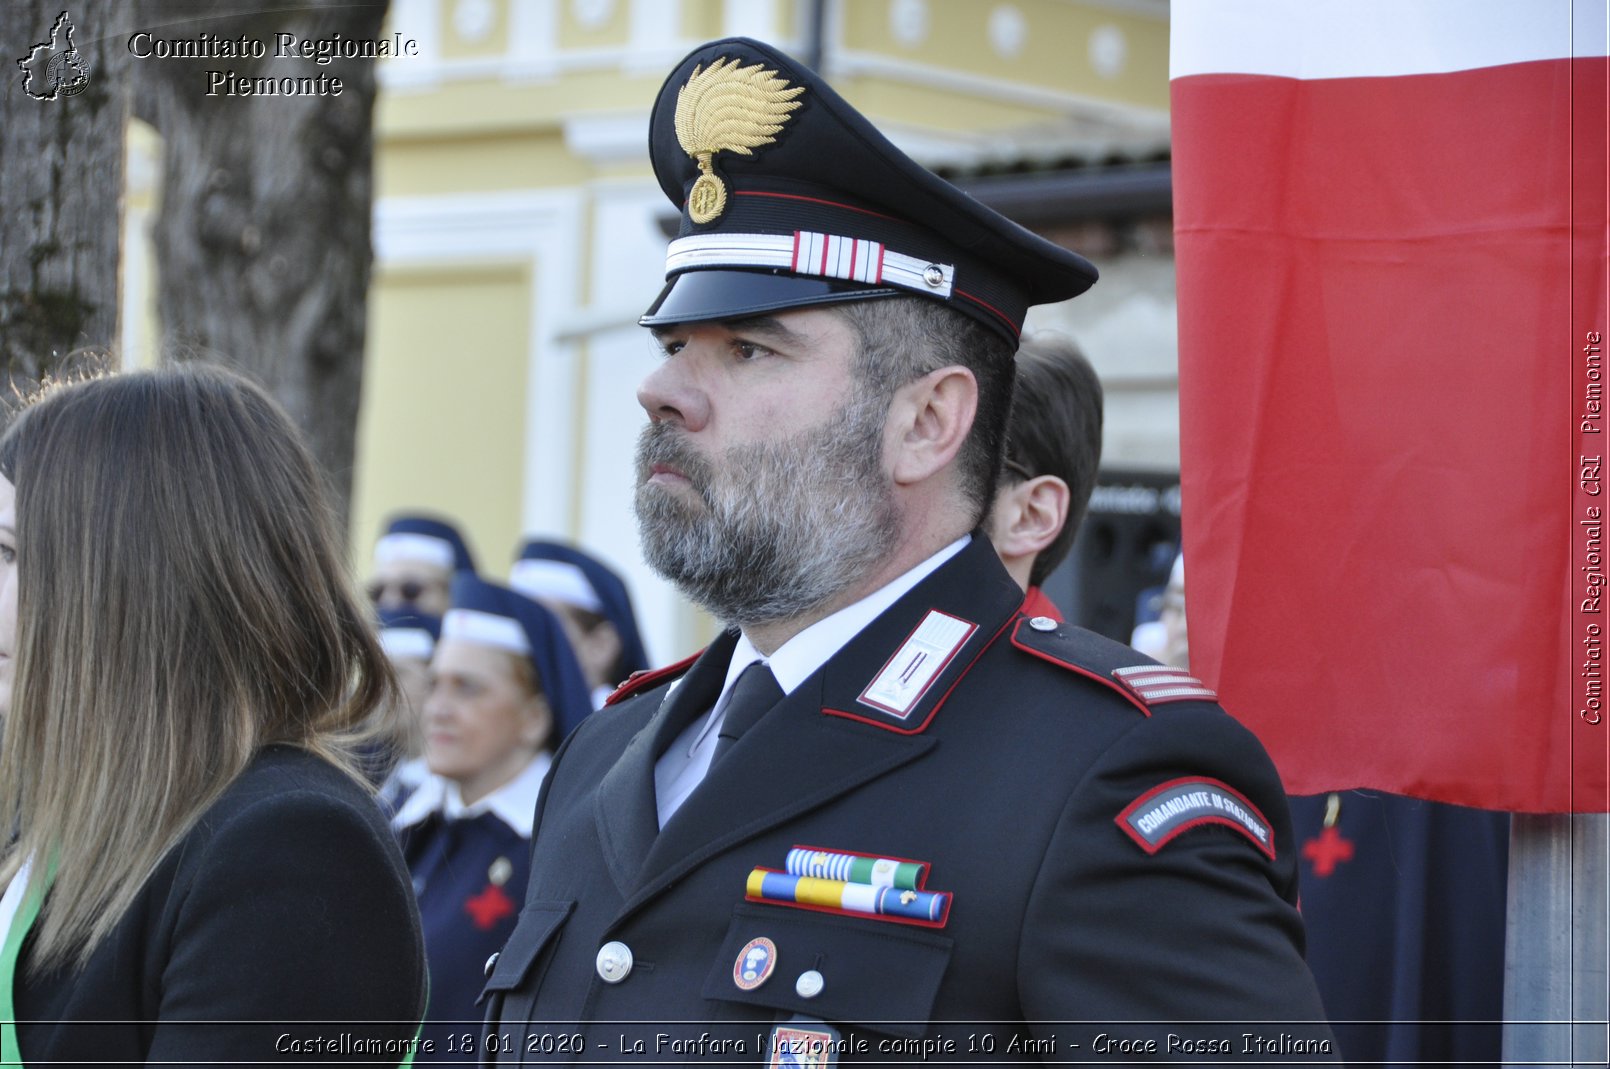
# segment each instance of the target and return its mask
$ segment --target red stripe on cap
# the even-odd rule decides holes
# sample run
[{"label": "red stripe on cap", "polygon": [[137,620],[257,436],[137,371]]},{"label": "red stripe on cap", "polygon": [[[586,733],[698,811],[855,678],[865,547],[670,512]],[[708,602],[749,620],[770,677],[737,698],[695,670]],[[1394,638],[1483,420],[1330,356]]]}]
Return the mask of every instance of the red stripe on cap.
[{"label": "red stripe on cap", "polygon": [[851,205],[819,198],[793,194],[776,193],[755,191],[735,191],[734,196],[746,196],[793,200],[826,205],[898,222],[905,222],[895,217],[867,209]]},{"label": "red stripe on cap", "polygon": [[796,230],[793,235],[793,256],[791,264],[791,270],[798,272],[800,268],[801,242],[802,232]]},{"label": "red stripe on cap", "polygon": [[1021,328],[1015,324],[1010,318],[992,305],[978,297],[957,288],[953,288],[953,293],[974,303],[997,316],[1011,331],[1014,337],[1021,337]]}]

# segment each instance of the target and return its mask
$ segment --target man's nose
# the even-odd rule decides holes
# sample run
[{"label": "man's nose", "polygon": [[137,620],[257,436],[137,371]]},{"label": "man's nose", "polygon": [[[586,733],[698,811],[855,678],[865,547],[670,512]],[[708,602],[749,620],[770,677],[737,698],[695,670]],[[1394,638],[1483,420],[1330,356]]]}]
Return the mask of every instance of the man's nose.
[{"label": "man's nose", "polygon": [[708,423],[710,415],[710,399],[698,380],[695,365],[697,354],[690,352],[691,345],[664,359],[641,383],[637,392],[637,400],[653,422],[675,422],[688,431],[699,431]]}]

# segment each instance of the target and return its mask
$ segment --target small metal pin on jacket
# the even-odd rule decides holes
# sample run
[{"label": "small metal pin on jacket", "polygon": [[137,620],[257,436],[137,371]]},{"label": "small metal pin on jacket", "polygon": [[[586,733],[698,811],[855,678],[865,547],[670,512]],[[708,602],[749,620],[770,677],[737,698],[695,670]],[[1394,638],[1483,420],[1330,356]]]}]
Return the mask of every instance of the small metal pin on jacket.
[{"label": "small metal pin on jacket", "polygon": [[760,987],[772,976],[778,961],[778,951],[775,943],[767,937],[757,937],[746,943],[739,951],[733,965],[733,982],[739,990],[750,991]]}]

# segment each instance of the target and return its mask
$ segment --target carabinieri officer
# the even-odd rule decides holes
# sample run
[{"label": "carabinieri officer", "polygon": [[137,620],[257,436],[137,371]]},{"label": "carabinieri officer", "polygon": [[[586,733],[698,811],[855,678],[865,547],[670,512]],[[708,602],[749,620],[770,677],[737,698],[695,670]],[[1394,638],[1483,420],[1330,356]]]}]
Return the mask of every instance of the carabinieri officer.
[{"label": "carabinieri officer", "polygon": [[1261,747],[1196,679],[1079,629],[1019,611],[1024,599],[981,531],[999,470],[1018,334],[1028,305],[1077,296],[1097,277],[1087,261],[1012,224],[907,159],[815,75],[767,45],[737,37],[700,46],[671,73],[651,113],[651,155],[663,190],[684,216],[667,258],[668,284],[644,317],[665,355],[637,392],[650,422],[639,440],[636,509],[648,562],[731,627],[693,660],[631,681],[575,731],[555,760],[535,820],[532,875],[520,918],[485,987],[492,1028],[484,1041],[504,1064],[551,1059],[647,1064],[715,1057],[727,1062],[1080,1059],[1200,1062],[1334,1060],[1333,1042],[1303,956],[1295,861],[1280,781]]}]

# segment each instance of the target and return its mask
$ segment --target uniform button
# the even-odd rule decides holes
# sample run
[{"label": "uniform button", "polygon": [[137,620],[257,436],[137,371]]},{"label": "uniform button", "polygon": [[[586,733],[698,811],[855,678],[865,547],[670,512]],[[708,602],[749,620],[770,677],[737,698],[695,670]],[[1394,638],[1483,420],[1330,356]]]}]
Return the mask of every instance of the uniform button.
[{"label": "uniform button", "polygon": [[489,956],[484,965],[483,970],[483,976],[489,978],[493,971],[500,956],[500,952],[494,952]]},{"label": "uniform button", "polygon": [[943,284],[944,280],[944,274],[942,269],[936,264],[930,264],[923,270],[923,278],[928,287],[937,288]]},{"label": "uniform button", "polygon": [[596,958],[596,970],[600,978],[607,983],[616,984],[624,980],[630,973],[633,967],[633,955],[631,950],[625,943],[613,941],[604,945],[599,951]]},{"label": "uniform button", "polygon": [[1037,616],[1029,620],[1030,627],[1038,631],[1045,632],[1054,631],[1057,627],[1057,622],[1049,617],[1043,616]]},{"label": "uniform button", "polygon": [[801,998],[810,999],[820,994],[826,984],[821,972],[813,969],[802,973],[796,981],[796,992]]}]

